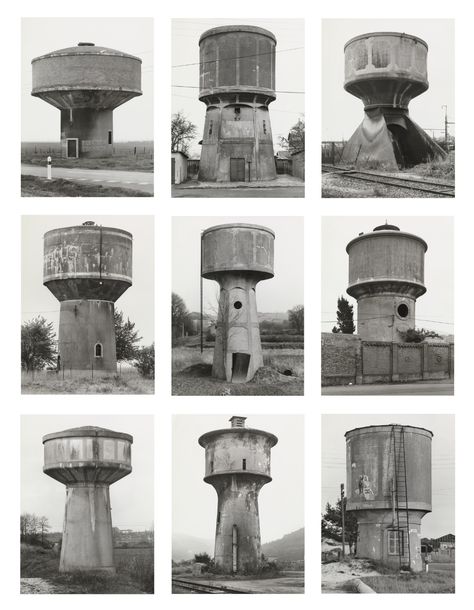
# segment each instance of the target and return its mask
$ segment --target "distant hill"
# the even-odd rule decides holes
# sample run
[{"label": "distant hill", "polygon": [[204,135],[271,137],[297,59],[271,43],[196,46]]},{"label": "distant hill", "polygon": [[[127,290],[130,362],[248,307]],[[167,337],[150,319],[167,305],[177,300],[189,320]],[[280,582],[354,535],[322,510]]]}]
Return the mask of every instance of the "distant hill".
[{"label": "distant hill", "polygon": [[258,318],[259,322],[265,321],[272,322],[283,322],[288,320],[288,312],[278,312],[266,313],[258,312]]},{"label": "distant hill", "polygon": [[195,554],[203,552],[207,553],[212,557],[214,553],[214,545],[213,541],[199,538],[183,534],[173,534],[172,543],[172,559],[175,561],[180,561],[193,559]]},{"label": "distant hill", "polygon": [[262,551],[266,557],[276,558],[281,561],[289,561],[304,560],[304,527],[297,530],[288,534],[277,540],[266,543],[262,545]]}]

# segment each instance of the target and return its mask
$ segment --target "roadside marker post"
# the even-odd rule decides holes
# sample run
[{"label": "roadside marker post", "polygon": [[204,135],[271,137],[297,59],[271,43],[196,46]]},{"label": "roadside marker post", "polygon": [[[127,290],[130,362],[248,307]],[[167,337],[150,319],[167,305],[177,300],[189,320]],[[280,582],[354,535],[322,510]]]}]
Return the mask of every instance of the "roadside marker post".
[{"label": "roadside marker post", "polygon": [[52,160],[51,156],[48,156],[47,159],[47,179],[50,180],[52,179]]}]

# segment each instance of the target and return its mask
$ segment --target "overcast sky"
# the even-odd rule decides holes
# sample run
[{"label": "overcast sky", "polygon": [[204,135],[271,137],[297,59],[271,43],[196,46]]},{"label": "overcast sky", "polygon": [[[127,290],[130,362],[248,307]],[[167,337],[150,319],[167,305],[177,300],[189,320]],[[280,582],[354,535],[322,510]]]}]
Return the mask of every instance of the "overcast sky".
[{"label": "overcast sky", "polygon": [[[304,290],[304,230],[302,217],[253,217],[173,217],[172,230],[172,290],[183,298],[189,311],[200,311],[200,249],[201,231],[212,226],[234,222],[263,225],[273,230],[275,234],[275,245],[274,278],[259,282],[257,286],[257,311],[265,313],[285,312],[298,304],[304,304],[303,294]],[[219,291],[218,283],[213,280],[203,280],[204,296],[204,311],[215,312]]]},{"label": "overcast sky", "polygon": [[[278,437],[278,442],[271,451],[271,475],[273,480],[262,488],[259,497],[260,526],[262,543],[277,539],[304,526],[304,417],[299,415],[249,415],[245,426],[270,432]],[[212,430],[230,427],[230,415],[181,415],[173,417],[173,463],[172,467],[173,487],[172,527],[174,535],[183,534],[214,541],[217,510],[217,495],[213,487],[203,481],[205,470],[205,450],[198,443],[198,438],[204,433]]]},{"label": "overcast sky", "polygon": [[[454,94],[454,20],[450,19],[323,19],[322,27],[322,140],[348,140],[362,121],[364,113],[362,101],[344,90],[344,44],[357,35],[378,31],[388,31],[401,32],[414,35],[424,40],[428,45],[428,73],[429,89],[411,101],[409,107],[410,117],[432,136],[431,128],[444,129],[444,110],[441,105],[448,105],[448,117],[450,121],[455,121]],[[454,125],[450,125],[448,130],[454,135]],[[435,130],[434,135],[439,137],[443,132]]]},{"label": "overcast sky", "polygon": [[154,340],[154,224],[152,216],[60,216],[46,215],[42,216],[22,216],[22,323],[40,315],[53,322],[56,333],[58,332],[60,303],[43,284],[43,234],[52,229],[77,225],[90,220],[99,225],[114,227],[128,231],[133,235],[133,261],[132,284],[116,302],[115,308],[136,324],[136,328],[142,338],[141,345],[150,345]]},{"label": "overcast sky", "polygon": [[403,231],[417,235],[424,239],[429,246],[425,256],[425,285],[428,291],[416,300],[416,327],[431,329],[444,334],[454,334],[454,267],[453,263],[454,249],[453,218],[428,216],[422,217],[409,216],[405,217],[370,217],[366,216],[350,217],[322,217],[322,283],[321,287],[322,309],[322,331],[330,332],[336,321],[337,300],[342,294],[354,307],[354,319],[357,319],[357,302],[346,293],[348,282],[348,256],[345,249],[348,242],[362,232],[367,233],[372,231],[374,227],[388,222],[397,226]]},{"label": "overcast sky", "polygon": [[46,434],[82,426],[97,426],[133,435],[133,440],[131,456],[132,473],[110,486],[113,526],[123,529],[143,530],[151,527],[154,520],[154,511],[153,502],[154,494],[153,417],[141,415],[113,415],[109,416],[97,415],[23,415],[21,419],[21,512],[27,512],[48,518],[52,531],[62,531],[66,496],[66,489],[64,485],[43,473],[44,460],[42,438]]},{"label": "overcast sky", "polygon": [[450,533],[455,534],[455,448],[454,415],[351,415],[323,415],[321,439],[322,443],[322,478],[321,511],[325,508],[327,501],[334,505],[340,494],[340,483],[346,483],[346,447],[345,432],[358,427],[395,423],[423,427],[433,432],[432,449],[432,512],[427,514],[422,520],[422,536],[435,538]]},{"label": "overcast sky", "polygon": [[[197,143],[202,140],[206,107],[198,98],[199,92],[199,39],[201,34],[208,29],[224,25],[241,24],[262,27],[272,32],[277,38],[275,75],[277,95],[276,100],[270,104],[269,109],[275,150],[279,149],[278,144],[279,136],[287,137],[290,129],[304,113],[304,95],[296,93],[278,93],[278,91],[304,92],[304,19],[216,19],[207,18],[203,19],[172,19],[172,85],[181,85],[190,86],[195,88],[172,87],[172,113],[183,111],[186,117],[197,126],[197,136],[190,149],[191,156],[200,156],[201,148]],[[183,64],[193,64],[185,67],[175,67]]]},{"label": "overcast sky", "polygon": [[22,117],[21,126],[21,141],[37,141],[60,142],[60,110],[38,98],[31,96],[32,79],[31,60],[44,54],[61,49],[75,46],[80,42],[92,42],[96,45],[111,48],[139,57],[142,61],[142,96],[136,97],[114,110],[114,141],[143,140],[153,140],[153,20],[149,18],[26,18],[22,19],[21,66],[22,73],[21,84]]}]

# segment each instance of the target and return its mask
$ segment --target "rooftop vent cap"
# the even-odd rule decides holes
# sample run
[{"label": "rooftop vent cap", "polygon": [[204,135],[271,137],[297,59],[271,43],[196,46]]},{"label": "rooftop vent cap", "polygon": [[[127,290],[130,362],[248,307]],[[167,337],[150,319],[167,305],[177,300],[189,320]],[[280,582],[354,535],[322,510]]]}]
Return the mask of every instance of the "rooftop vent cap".
[{"label": "rooftop vent cap", "polygon": [[231,427],[234,428],[243,428],[245,427],[245,423],[246,417],[238,416],[232,416],[229,421],[231,422]]},{"label": "rooftop vent cap", "polygon": [[95,46],[95,44],[90,42],[80,42],[79,41],[78,46]]},{"label": "rooftop vent cap", "polygon": [[93,221],[85,221],[83,224],[83,226],[94,226],[97,224]]}]

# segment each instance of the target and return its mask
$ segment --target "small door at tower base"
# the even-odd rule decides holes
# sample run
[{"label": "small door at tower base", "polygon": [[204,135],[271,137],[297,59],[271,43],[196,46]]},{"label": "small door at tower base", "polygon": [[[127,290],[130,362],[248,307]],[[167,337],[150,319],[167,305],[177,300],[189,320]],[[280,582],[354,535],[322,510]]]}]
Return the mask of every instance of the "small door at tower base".
[{"label": "small door at tower base", "polygon": [[232,383],[244,383],[247,379],[247,375],[250,363],[250,354],[244,353],[232,353]]},{"label": "small door at tower base", "polygon": [[245,182],[245,158],[230,158],[230,181],[235,182]]},{"label": "small door at tower base", "polygon": [[66,149],[67,153],[67,158],[78,158],[79,156],[79,142],[78,138],[68,138],[67,141],[67,145]]}]

